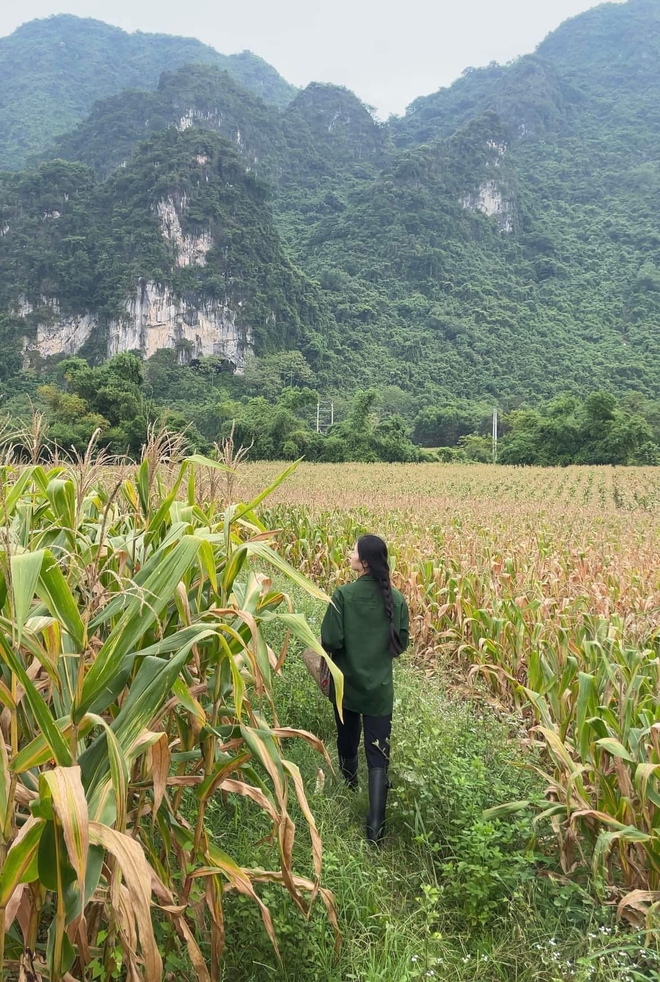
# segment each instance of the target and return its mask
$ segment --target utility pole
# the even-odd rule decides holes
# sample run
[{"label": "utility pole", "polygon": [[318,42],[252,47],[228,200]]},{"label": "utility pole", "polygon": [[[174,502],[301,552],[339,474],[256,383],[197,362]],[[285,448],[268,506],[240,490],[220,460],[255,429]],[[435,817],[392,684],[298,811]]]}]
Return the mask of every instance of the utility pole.
[{"label": "utility pole", "polygon": [[494,408],[493,413],[492,438],[492,451],[493,463],[497,463],[498,441],[498,412],[497,408]]},{"label": "utility pole", "polygon": [[327,403],[323,404],[318,399],[316,410],[316,433],[326,433],[334,424],[334,399]]}]

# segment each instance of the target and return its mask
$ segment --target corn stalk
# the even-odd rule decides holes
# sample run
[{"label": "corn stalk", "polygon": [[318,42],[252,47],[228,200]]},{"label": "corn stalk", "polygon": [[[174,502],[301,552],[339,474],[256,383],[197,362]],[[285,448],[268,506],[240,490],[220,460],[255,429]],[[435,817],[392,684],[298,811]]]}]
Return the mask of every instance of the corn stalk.
[{"label": "corn stalk", "polygon": [[[323,653],[309,627],[262,571],[268,567],[322,601],[328,597],[280,556],[254,508],[282,481],[283,475],[251,501],[218,509],[216,501],[201,501],[196,485],[196,468],[227,471],[223,463],[189,456],[163,479],[159,460],[147,452],[140,466],[111,480],[90,480],[90,463],[49,467],[37,462],[23,469],[4,468],[0,521],[0,933],[0,971],[15,971],[28,957],[35,971],[57,982],[71,974],[82,978],[90,961],[100,958],[111,971],[118,944],[130,979],[160,980],[163,967],[152,920],[170,920],[200,980],[217,979],[224,938],[223,894],[230,889],[249,897],[259,906],[264,925],[277,951],[271,916],[257,893],[259,882],[280,882],[306,917],[318,896],[337,930],[333,896],[321,886],[322,848],[299,773],[283,752],[286,739],[302,738],[325,752],[313,735],[279,726],[271,695],[273,670],[285,657],[270,649],[263,634],[263,623],[281,620],[288,631]],[[204,821],[207,804],[214,795],[247,797],[269,817],[280,866],[271,872],[241,867],[212,840]],[[292,863],[295,826],[288,810],[291,797],[296,797],[311,833],[314,878],[296,876]],[[210,967],[202,955],[195,929],[204,909],[212,950]],[[330,663],[341,696],[343,678]]]}]

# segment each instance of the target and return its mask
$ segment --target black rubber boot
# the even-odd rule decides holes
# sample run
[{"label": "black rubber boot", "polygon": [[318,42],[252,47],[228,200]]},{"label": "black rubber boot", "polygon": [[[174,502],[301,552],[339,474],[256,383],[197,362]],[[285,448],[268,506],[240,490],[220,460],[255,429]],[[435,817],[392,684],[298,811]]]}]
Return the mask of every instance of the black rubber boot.
[{"label": "black rubber boot", "polygon": [[368,840],[376,843],[381,841],[384,833],[384,828],[387,794],[389,783],[386,768],[374,768],[369,770],[369,810],[366,821],[366,832]]},{"label": "black rubber boot", "polygon": [[357,789],[358,785],[358,756],[349,759],[340,757],[339,762],[341,772],[348,787],[352,789]]}]

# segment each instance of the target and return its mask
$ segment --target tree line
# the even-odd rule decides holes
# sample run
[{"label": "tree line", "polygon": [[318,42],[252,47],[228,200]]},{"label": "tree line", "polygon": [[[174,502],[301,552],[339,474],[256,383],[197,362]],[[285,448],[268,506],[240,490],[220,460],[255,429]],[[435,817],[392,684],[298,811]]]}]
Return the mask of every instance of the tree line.
[{"label": "tree line", "polygon": [[[184,434],[191,448],[208,454],[233,429],[235,441],[248,448],[251,459],[295,459],[302,457],[315,462],[493,462],[491,404],[448,398],[443,403],[427,404],[423,393],[416,397],[396,387],[357,389],[351,394],[335,394],[335,422],[316,432],[316,408],[320,398],[327,402],[332,395],[315,387],[315,377],[300,352],[283,352],[249,362],[244,375],[237,375],[219,358],[201,358],[187,365],[179,364],[177,351],[162,350],[146,362],[133,353],[123,353],[98,366],[78,357],[65,358],[42,374],[25,372],[0,385],[5,413],[14,420],[27,419],[34,408],[43,412],[48,422],[50,440],[66,451],[83,451],[96,430],[101,432],[101,442],[112,454],[138,456],[150,423],[155,421]],[[660,403],[633,392],[619,399],[607,391],[595,391],[584,398],[566,394],[535,405],[506,406],[500,414],[498,463],[510,465],[566,466],[570,464],[613,465],[660,465]]]}]

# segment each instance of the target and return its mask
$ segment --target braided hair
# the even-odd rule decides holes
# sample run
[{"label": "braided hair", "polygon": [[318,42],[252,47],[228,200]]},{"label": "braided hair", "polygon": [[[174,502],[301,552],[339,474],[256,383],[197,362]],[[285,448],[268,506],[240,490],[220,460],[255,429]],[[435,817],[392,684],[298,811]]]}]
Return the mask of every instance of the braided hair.
[{"label": "braided hair", "polygon": [[361,537],[357,543],[357,552],[362,563],[368,566],[370,574],[374,577],[380,590],[383,600],[385,612],[389,623],[389,652],[392,657],[397,657],[401,654],[403,647],[393,619],[393,603],[387,547],[385,542],[378,536],[368,534]]}]

